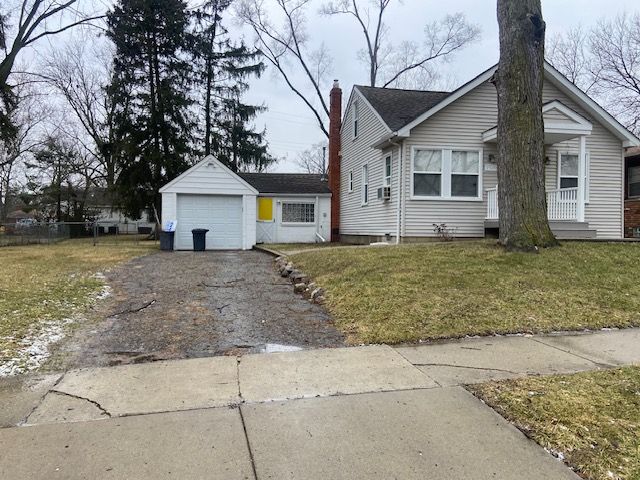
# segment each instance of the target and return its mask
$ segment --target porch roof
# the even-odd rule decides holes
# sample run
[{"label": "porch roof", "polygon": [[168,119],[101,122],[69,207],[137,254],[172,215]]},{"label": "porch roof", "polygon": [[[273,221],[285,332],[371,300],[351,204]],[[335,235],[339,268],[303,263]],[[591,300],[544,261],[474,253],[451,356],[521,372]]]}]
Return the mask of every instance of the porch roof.
[{"label": "porch roof", "polygon": [[[549,145],[573,139],[582,136],[591,134],[593,127],[591,123],[581,115],[557,100],[545,104],[542,109],[544,124],[544,143]],[[497,142],[497,126],[483,132],[482,137],[484,143],[493,143]]]}]

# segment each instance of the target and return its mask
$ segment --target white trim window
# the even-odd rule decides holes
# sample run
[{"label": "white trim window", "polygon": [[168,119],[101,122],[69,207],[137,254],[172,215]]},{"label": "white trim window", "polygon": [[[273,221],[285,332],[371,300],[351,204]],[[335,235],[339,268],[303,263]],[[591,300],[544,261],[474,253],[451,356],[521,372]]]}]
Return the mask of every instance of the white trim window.
[{"label": "white trim window", "polygon": [[358,137],[359,129],[359,103],[358,99],[355,99],[352,106],[352,117],[353,135],[353,139],[356,139]]},{"label": "white trim window", "polygon": [[470,200],[474,201],[482,199],[482,149],[415,147],[412,150],[412,184],[411,191],[413,199],[439,199]]},{"label": "white trim window", "polygon": [[579,172],[579,154],[561,153],[559,158],[558,169],[558,188],[562,189],[573,188],[578,188]]},{"label": "white trim window", "polygon": [[287,202],[282,202],[282,217],[281,222],[284,224],[315,224],[315,203]]},{"label": "white trim window", "polygon": [[627,178],[628,184],[628,197],[633,198],[640,197],[640,166],[630,166],[627,171],[628,173]]},{"label": "white trim window", "polygon": [[392,155],[388,155],[384,158],[383,171],[383,187],[391,187],[392,171]]},{"label": "white trim window", "polygon": [[362,205],[367,205],[369,198],[369,179],[368,164],[364,164],[362,167],[362,178],[361,197]]},{"label": "white trim window", "polygon": [[[561,189],[578,187],[579,169],[579,153],[558,152],[558,173],[557,188]],[[585,203],[589,203],[590,180],[590,153],[585,151],[584,186],[584,199]]]},{"label": "white trim window", "polygon": [[442,193],[442,183],[443,151],[431,149],[419,149],[415,148],[413,152],[413,159],[412,163],[413,175],[413,195],[417,197],[440,197]]},{"label": "white trim window", "polygon": [[473,150],[453,150],[451,153],[451,196],[455,197],[474,198],[479,196],[480,170],[480,152]]},{"label": "white trim window", "polygon": [[353,192],[353,185],[354,187],[353,180],[353,172],[351,169],[348,173],[348,192],[351,193]]}]

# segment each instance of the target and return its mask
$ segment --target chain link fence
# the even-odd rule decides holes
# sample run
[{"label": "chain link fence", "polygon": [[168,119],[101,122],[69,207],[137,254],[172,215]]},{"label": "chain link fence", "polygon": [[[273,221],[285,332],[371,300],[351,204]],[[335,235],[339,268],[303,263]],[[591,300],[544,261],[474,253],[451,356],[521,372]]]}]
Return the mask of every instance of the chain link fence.
[{"label": "chain link fence", "polygon": [[37,222],[30,219],[9,223],[0,223],[0,247],[18,245],[41,244],[51,244],[73,238],[83,238],[90,239],[94,245],[109,244],[152,242],[159,243],[155,237],[153,226],[147,222],[132,222],[116,223],[109,221],[81,222]]}]

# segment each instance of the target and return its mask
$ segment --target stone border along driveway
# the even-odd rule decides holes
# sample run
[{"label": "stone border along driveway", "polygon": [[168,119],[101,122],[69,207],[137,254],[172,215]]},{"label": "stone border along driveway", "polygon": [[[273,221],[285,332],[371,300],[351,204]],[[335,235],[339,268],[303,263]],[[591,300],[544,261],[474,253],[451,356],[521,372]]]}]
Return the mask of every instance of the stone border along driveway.
[{"label": "stone border along driveway", "polygon": [[113,478],[168,478],[195,479],[207,475],[212,478],[404,478],[487,478],[494,475],[507,479],[578,478],[461,386],[465,384],[529,375],[568,373],[640,363],[640,328],[590,334],[478,338],[440,344],[402,347],[374,346],[183,360],[71,371],[60,377],[46,377],[24,389],[0,387],[0,425],[24,425],[30,428],[0,428],[0,444],[4,445],[0,463],[0,478],[103,478],[105,470],[115,471]]}]

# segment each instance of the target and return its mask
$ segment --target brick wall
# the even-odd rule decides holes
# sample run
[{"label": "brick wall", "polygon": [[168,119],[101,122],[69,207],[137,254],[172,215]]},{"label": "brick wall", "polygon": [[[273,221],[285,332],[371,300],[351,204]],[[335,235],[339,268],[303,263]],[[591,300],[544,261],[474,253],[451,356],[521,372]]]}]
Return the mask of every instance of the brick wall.
[{"label": "brick wall", "polygon": [[634,199],[632,200],[625,200],[624,212],[625,222],[625,237],[632,237],[634,228],[640,228],[640,199]]}]

